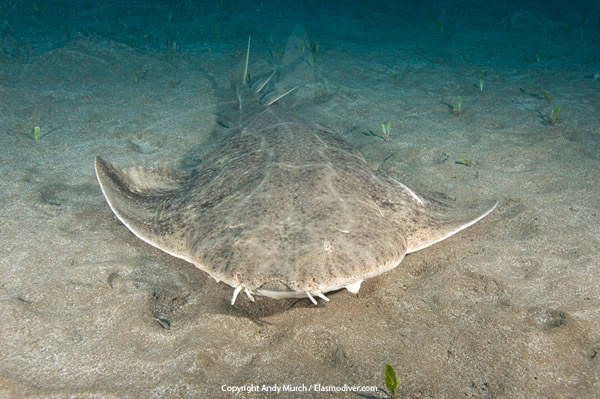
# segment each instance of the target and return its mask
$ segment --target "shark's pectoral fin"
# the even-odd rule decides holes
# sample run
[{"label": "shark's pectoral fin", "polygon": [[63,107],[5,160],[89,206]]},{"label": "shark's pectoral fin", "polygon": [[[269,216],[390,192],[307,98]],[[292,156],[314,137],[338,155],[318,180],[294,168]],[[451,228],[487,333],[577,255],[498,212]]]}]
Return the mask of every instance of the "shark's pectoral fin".
[{"label": "shark's pectoral fin", "polygon": [[[497,207],[498,201],[491,201],[481,205],[470,208],[466,207],[459,210],[454,207],[449,207],[444,210],[438,209],[429,202],[425,204],[426,211],[421,217],[419,222],[412,231],[408,232],[406,237],[407,247],[407,253],[415,252],[428,247],[447,238],[476,223],[492,212]],[[431,210],[427,209],[428,207],[435,208]]]},{"label": "shark's pectoral fin", "polygon": [[130,229],[136,236],[150,244],[174,256],[183,257],[184,252],[182,238],[177,236],[176,221],[172,220],[174,213],[168,208],[170,204],[163,199],[172,196],[173,191],[180,187],[189,174],[185,172],[179,172],[169,168],[131,168],[122,170],[97,156],[95,160],[95,167],[97,178],[105,198],[111,209],[118,219]]}]

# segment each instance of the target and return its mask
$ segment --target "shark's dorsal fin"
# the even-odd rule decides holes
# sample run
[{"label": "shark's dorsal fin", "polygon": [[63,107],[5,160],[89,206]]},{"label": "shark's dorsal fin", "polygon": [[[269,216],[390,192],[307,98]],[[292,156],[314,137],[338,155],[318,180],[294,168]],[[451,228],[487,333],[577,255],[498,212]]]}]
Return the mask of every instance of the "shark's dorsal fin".
[{"label": "shark's dorsal fin", "polygon": [[296,86],[288,90],[286,89],[273,92],[267,94],[262,98],[261,103],[265,105],[271,105],[292,92],[298,88],[300,86]]},{"label": "shark's dorsal fin", "polygon": [[246,84],[247,82],[248,68],[249,62],[249,58],[251,39],[251,35],[249,35],[248,43],[247,52],[244,64],[243,71],[242,80],[242,84]]},{"label": "shark's dorsal fin", "polygon": [[[272,92],[268,93],[262,97],[260,103],[268,106],[273,104],[279,100],[292,92],[298,88],[298,85],[290,89],[279,90]],[[251,40],[251,36],[249,34],[247,51],[242,70],[242,76],[240,80],[242,86],[246,86],[248,82],[248,75],[249,59]],[[251,92],[257,93],[261,92],[275,74],[275,70],[271,75],[262,81],[255,83],[251,89]]]},{"label": "shark's dorsal fin", "polygon": [[252,92],[257,93],[261,92],[275,74],[275,70],[268,77],[263,80],[257,81],[252,87]]}]

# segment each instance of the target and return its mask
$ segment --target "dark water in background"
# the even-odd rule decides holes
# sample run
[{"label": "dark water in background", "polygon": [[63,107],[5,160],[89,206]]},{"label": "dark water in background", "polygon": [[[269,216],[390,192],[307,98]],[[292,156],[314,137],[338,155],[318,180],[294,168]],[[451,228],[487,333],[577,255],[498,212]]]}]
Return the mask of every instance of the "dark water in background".
[{"label": "dark water in background", "polygon": [[[104,41],[102,47],[121,46],[138,52],[169,55],[240,54],[249,35],[253,35],[253,50],[270,54],[272,69],[279,68],[289,35],[304,31],[307,50],[312,53],[314,66],[318,66],[329,50],[348,54],[368,66],[369,62],[385,64],[394,79],[401,73],[394,69],[399,65],[447,65],[449,69],[473,65],[478,71],[492,69],[509,73],[534,67],[539,71],[583,68],[584,78],[600,79],[596,74],[600,72],[600,2],[592,1],[565,2],[553,1],[459,1],[417,2],[405,0],[393,1],[339,1],[335,0],[275,1],[246,1],[230,0],[208,1],[175,0],[169,1],[8,0],[0,3],[0,63],[26,66],[35,56],[66,47],[79,40]],[[141,71],[134,71],[135,79],[142,78]],[[94,58],[93,49],[87,55]],[[60,74],[57,70],[56,79],[61,80]],[[312,77],[321,78],[317,71]]]},{"label": "dark water in background", "polygon": [[[533,68],[540,72],[582,68],[582,78],[600,79],[600,36],[600,2],[518,1],[358,1],[316,0],[294,1],[242,1],[236,0],[202,1],[180,0],[166,1],[8,0],[0,3],[0,75],[2,63],[26,67],[35,56],[66,47],[80,40],[96,42],[103,41],[103,48],[120,45],[141,55],[145,52],[169,56],[179,54],[201,57],[205,54],[241,54],[249,34],[253,35],[253,51],[262,51],[261,58],[270,53],[271,68],[276,69],[281,64],[289,35],[304,31],[308,51],[312,52],[314,65],[318,67],[330,49],[362,62],[357,71],[368,69],[369,63],[385,65],[394,79],[403,72],[397,67],[402,64],[405,71],[416,65],[453,68],[474,67],[477,71],[494,69],[509,74]],[[127,73],[137,80],[144,71],[130,71],[134,68],[126,65]],[[39,84],[51,90],[52,85],[40,76]],[[316,70],[308,79],[319,79],[323,75]],[[344,78],[361,81],[358,75]],[[55,80],[64,80],[57,70]],[[97,59],[98,67],[102,71],[102,59]],[[95,57],[93,49],[86,54],[91,58]],[[94,86],[93,77],[84,83]],[[431,78],[434,82],[438,78],[433,72]],[[73,79],[74,86],[83,84]],[[61,67],[52,65],[48,69]]]},{"label": "dark water in background", "polygon": [[[139,49],[189,51],[217,50],[230,46],[241,46],[240,42],[249,35],[287,35],[298,24],[303,25],[308,33],[323,45],[334,46],[336,38],[350,39],[376,47],[390,44],[400,46],[417,42],[432,35],[453,35],[460,31],[462,35],[475,34],[470,38],[479,51],[484,36],[479,29],[469,29],[489,24],[490,32],[496,29],[496,24],[509,14],[525,9],[532,13],[503,25],[509,29],[519,29],[521,42],[527,42],[531,34],[544,29],[545,20],[550,21],[547,39],[553,41],[580,39],[581,46],[598,48],[600,37],[600,3],[593,1],[562,2],[558,1],[441,1],[437,2],[403,1],[344,1],[340,0],[272,1],[249,1],[227,0],[205,2],[186,0],[160,1],[130,0],[122,1],[50,0],[6,0],[0,6],[2,55],[4,59],[18,58],[26,62],[29,55],[65,45],[76,37],[94,35],[125,43]],[[445,43],[451,48],[452,40]]]}]

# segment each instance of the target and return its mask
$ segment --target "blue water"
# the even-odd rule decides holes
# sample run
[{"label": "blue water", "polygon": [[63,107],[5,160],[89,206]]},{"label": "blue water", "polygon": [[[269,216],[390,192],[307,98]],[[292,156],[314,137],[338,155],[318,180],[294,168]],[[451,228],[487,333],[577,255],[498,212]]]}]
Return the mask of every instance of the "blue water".
[{"label": "blue water", "polygon": [[[301,384],[384,386],[383,366],[395,364],[404,397],[598,398],[598,352],[600,169],[600,1],[282,1],[2,0],[0,8],[0,397],[171,398],[223,397],[254,398],[279,396],[260,392],[234,394],[224,387],[292,383],[298,390],[281,397],[358,397],[352,393],[300,393]],[[277,105],[304,118],[328,125],[363,153],[368,163],[420,192],[435,193],[458,204],[499,200],[499,207],[482,222],[449,240],[407,257],[397,269],[365,282],[359,294],[332,293],[331,303],[261,299],[254,305],[241,294],[234,308],[228,304],[233,290],[184,262],[157,251],[134,237],[110,212],[94,177],[93,160],[96,154],[122,166],[197,168],[239,122],[237,100],[229,84],[243,60],[249,35],[252,39],[249,74],[253,82],[277,71],[271,89],[300,87]],[[390,122],[390,138],[381,130]]]}]

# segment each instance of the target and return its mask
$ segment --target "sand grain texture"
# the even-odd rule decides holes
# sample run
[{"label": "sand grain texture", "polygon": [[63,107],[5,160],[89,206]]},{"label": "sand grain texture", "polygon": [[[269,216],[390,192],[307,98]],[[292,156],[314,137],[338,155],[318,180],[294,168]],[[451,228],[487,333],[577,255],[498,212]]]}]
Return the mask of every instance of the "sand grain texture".
[{"label": "sand grain texture", "polygon": [[[471,4],[429,8],[446,27],[443,33],[417,5],[403,8],[366,7],[364,18],[359,7],[343,6],[332,31],[330,3],[311,13],[300,5],[283,13],[269,3],[255,13],[193,6],[167,20],[170,11],[159,6],[143,8],[116,3],[70,9],[58,4],[44,13],[2,6],[0,14],[12,29],[0,41],[2,56],[0,76],[0,398],[258,398],[359,397],[350,392],[311,394],[299,392],[234,394],[222,391],[222,385],[303,384],[384,386],[384,364],[395,365],[402,398],[592,398],[600,396],[600,96],[598,32],[593,24],[600,12],[593,4],[580,34],[578,26],[583,10],[535,10],[535,21],[552,21],[552,29],[522,26],[527,7],[504,25],[500,21],[521,8],[500,5],[482,10]],[[279,61],[289,33],[299,21],[320,45],[314,78],[281,106],[336,129],[376,167],[419,192],[444,193],[448,201],[500,199],[498,209],[476,225],[425,250],[407,256],[399,268],[364,283],[358,296],[341,290],[316,308],[307,300],[240,299],[230,307],[231,289],[186,263],[142,243],[117,221],[104,201],[91,165],[95,154],[109,154],[118,165],[192,169],[238,124],[235,100],[229,88],[229,75],[244,54],[247,33],[253,31],[254,76],[266,75]],[[380,124],[391,120],[391,140],[380,138]],[[91,23],[90,15],[111,15],[105,25]],[[549,111],[561,106],[558,122],[548,124]],[[177,39],[177,51],[167,50],[165,37]],[[484,91],[477,88],[481,69],[486,70]],[[457,95],[462,97],[462,115],[455,116]],[[33,140],[33,126],[41,126],[41,139]],[[463,157],[474,162],[472,168],[456,163]],[[50,28],[67,20],[71,24],[63,30]],[[176,32],[199,32],[193,40]],[[552,94],[551,105],[544,99],[543,90]],[[225,14],[236,23],[221,24]],[[393,14],[397,24],[383,24]],[[193,23],[202,14],[205,26]],[[534,53],[542,48],[539,64]]]}]

